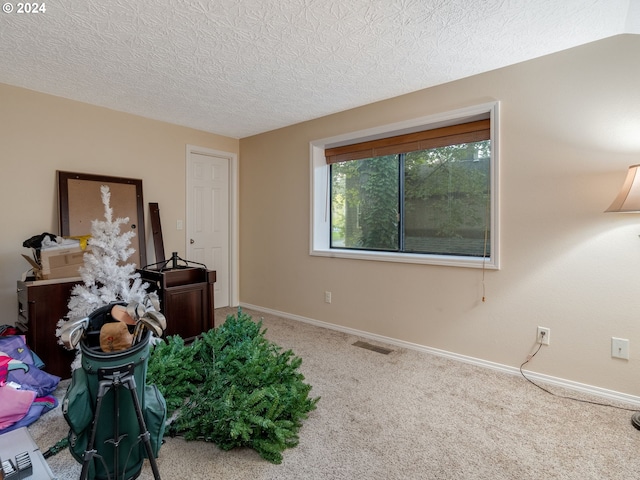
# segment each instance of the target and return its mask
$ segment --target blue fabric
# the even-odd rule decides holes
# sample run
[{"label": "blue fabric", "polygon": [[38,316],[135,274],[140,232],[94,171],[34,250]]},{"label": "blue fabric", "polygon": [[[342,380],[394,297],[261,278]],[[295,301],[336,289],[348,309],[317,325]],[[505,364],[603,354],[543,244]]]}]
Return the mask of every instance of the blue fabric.
[{"label": "blue fabric", "polygon": [[[54,396],[50,396],[57,388],[60,378],[41,370],[38,366],[43,364],[41,360],[31,352],[24,340],[23,336],[17,335],[10,336],[0,336],[0,351],[4,354],[3,358],[11,358],[12,360],[2,367],[2,374],[6,376],[6,381],[19,384],[21,390],[34,392],[35,399],[24,416],[11,425],[0,430],[1,434],[30,424],[37,420],[41,415],[56,407],[58,403]],[[10,414],[10,405],[0,404],[0,410],[5,409],[3,413]],[[13,387],[5,386],[0,388],[8,389]]]},{"label": "blue fabric", "polygon": [[41,359],[33,350],[30,351],[33,359],[34,365],[39,369],[44,369],[45,365],[45,364]]},{"label": "blue fabric", "polygon": [[18,360],[26,365],[26,369],[22,368],[9,370],[7,377],[7,383],[12,381],[22,386],[21,388],[35,391],[38,397],[43,397],[51,394],[57,388],[60,378],[39,369],[35,364],[31,351],[26,344],[23,337],[19,335],[12,336],[0,336],[0,351],[12,358]]},{"label": "blue fabric", "polygon": [[35,365],[31,351],[26,344],[23,336],[19,335],[13,335],[9,336],[0,336],[0,352],[4,352],[13,359],[19,360],[28,365]]}]

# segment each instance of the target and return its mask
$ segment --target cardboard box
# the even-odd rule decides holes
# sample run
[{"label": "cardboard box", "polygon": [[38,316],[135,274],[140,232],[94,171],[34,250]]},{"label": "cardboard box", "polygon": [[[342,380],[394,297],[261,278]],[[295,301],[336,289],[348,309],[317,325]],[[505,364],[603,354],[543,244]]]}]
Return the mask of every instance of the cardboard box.
[{"label": "cardboard box", "polygon": [[40,254],[42,279],[53,279],[75,277],[80,275],[78,271],[80,267],[84,265],[84,253],[89,250],[83,250],[79,247],[73,247],[75,248],[42,250]]},{"label": "cardboard box", "polygon": [[90,251],[90,248],[83,250],[79,247],[61,249],[46,249],[40,251],[40,266],[31,259],[25,255],[22,256],[30,263],[33,268],[36,279],[41,280],[68,278],[79,277],[79,268],[84,265],[84,253]]}]

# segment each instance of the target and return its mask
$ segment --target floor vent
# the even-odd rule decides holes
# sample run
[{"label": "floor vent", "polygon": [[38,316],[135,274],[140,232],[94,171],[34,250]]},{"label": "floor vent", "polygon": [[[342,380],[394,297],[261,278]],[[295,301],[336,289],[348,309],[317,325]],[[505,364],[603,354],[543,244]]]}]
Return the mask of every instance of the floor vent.
[{"label": "floor vent", "polygon": [[393,350],[386,348],[370,344],[366,342],[361,341],[357,341],[352,345],[386,355],[392,352],[393,352]]}]

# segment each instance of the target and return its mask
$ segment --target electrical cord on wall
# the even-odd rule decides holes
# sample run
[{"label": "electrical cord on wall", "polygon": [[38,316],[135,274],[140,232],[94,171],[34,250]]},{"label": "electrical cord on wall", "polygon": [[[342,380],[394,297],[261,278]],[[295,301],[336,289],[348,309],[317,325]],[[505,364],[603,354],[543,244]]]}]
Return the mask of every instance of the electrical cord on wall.
[{"label": "electrical cord on wall", "polygon": [[[486,292],[485,277],[487,254],[489,234],[489,225],[491,205],[490,201],[491,199],[491,195],[487,195],[487,204],[485,208],[485,223],[484,234],[483,251],[482,274],[482,302],[484,303],[486,299]],[[488,177],[488,187],[490,190],[490,177]]]},{"label": "electrical cord on wall", "polygon": [[522,376],[526,380],[543,391],[547,393],[556,397],[575,401],[590,404],[602,406],[628,411],[637,412],[638,409],[619,406],[588,400],[557,394],[538,384],[526,376],[522,368],[531,361],[541,349],[543,343],[539,343],[537,348],[534,353],[529,355],[526,361],[521,364],[519,369]]}]

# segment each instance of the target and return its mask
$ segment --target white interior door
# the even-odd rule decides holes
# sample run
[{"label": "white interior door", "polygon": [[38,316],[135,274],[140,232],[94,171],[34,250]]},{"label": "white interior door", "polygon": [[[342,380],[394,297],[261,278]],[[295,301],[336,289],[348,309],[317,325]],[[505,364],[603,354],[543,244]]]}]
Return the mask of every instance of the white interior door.
[{"label": "white interior door", "polygon": [[212,154],[188,151],[187,158],[187,219],[186,223],[187,243],[187,259],[205,264],[209,270],[216,270],[216,282],[214,286],[214,296],[215,308],[231,305],[230,293],[231,273],[230,237],[231,232],[230,211],[230,176],[231,158]]}]

